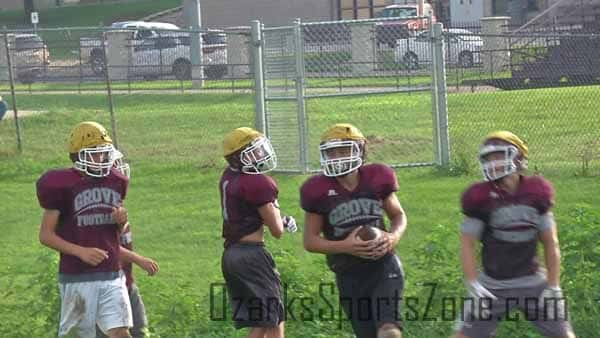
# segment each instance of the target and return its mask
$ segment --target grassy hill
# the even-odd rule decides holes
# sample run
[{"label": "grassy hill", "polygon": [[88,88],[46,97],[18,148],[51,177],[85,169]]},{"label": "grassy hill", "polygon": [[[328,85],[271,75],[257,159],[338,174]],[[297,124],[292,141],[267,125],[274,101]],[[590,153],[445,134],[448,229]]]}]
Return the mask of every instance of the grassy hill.
[{"label": "grassy hill", "polygon": [[[62,27],[85,26],[97,26],[102,22],[105,26],[116,21],[138,19],[154,13],[181,5],[181,0],[136,0],[132,1],[105,1],[100,3],[90,4],[72,5],[56,8],[38,9],[40,20],[38,27]],[[29,21],[25,22],[24,11],[18,10],[4,11],[0,10],[0,27],[5,25],[9,28],[17,28],[30,27]]]}]

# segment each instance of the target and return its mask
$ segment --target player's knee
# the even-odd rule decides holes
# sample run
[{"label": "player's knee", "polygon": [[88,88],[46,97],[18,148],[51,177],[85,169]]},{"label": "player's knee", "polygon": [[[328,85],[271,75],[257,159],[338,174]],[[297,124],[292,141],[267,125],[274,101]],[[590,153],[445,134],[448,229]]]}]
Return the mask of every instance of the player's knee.
[{"label": "player's knee", "polygon": [[254,327],[252,328],[251,328],[248,334],[247,338],[264,338],[265,335],[267,331],[267,329],[262,327]]},{"label": "player's knee", "polygon": [[268,338],[284,338],[284,330],[283,323],[276,327],[267,329],[266,332],[265,337]]},{"label": "player's knee", "polygon": [[385,323],[379,327],[377,335],[377,338],[401,338],[402,334],[400,329],[396,324],[390,323]]},{"label": "player's knee", "polygon": [[132,338],[143,338],[147,336],[149,336],[148,331],[146,327],[141,328],[137,327],[133,327],[135,328],[130,329],[130,334]]},{"label": "player's knee", "polygon": [[453,338],[469,338],[471,337],[467,336],[460,332],[457,332],[454,336]]},{"label": "player's knee", "polygon": [[118,327],[120,328],[116,328],[110,329],[107,333],[108,337],[111,338],[132,338],[127,327]]}]

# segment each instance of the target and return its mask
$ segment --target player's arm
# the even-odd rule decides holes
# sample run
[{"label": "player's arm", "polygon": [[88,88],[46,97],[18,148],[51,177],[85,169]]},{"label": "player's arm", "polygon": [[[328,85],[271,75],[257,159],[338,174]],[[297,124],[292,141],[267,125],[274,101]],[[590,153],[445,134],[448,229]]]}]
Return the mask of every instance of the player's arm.
[{"label": "player's arm", "polygon": [[[476,246],[479,240],[479,235],[465,231],[464,222],[463,223],[460,240],[461,244],[460,253],[460,258],[463,270],[464,278],[464,283],[468,293],[471,298],[474,307],[472,313],[477,318],[487,318],[490,314],[489,309],[482,307],[482,299],[494,300],[498,299],[494,294],[479,282],[477,274]],[[469,216],[464,219],[469,221]]]},{"label": "player's arm", "polygon": [[407,220],[406,215],[396,194],[393,191],[388,197],[383,200],[383,208],[387,216],[390,220],[390,227],[389,232],[383,232],[383,238],[373,254],[376,259],[384,255],[395,247],[406,230],[407,224]]},{"label": "player's arm", "polygon": [[389,233],[394,237],[394,247],[403,235],[406,229],[407,225],[407,218],[405,213],[396,194],[392,192],[383,202],[383,207],[387,215],[390,220],[390,229]]},{"label": "player's arm", "polygon": [[476,249],[476,245],[479,239],[472,234],[462,232],[460,238],[460,242],[461,246],[460,251],[460,257],[464,275],[465,281],[472,281],[477,280],[477,270]]},{"label": "player's arm", "polygon": [[117,206],[119,207],[113,207],[112,209],[111,216],[115,222],[118,228],[119,232],[122,232],[128,225],[128,214],[127,209],[121,206]]},{"label": "player's arm", "polygon": [[552,213],[548,212],[542,216],[544,228],[540,233],[539,238],[543,245],[544,251],[545,261],[547,272],[548,283],[550,287],[558,287],[560,283],[560,253],[559,242],[554,218]]},{"label": "player's arm", "polygon": [[546,211],[542,216],[539,226],[539,238],[543,245],[544,249],[545,262],[547,271],[547,285],[540,295],[538,306],[544,310],[550,320],[566,319],[565,299],[560,286],[560,251],[556,225],[552,212]]},{"label": "player's arm", "polygon": [[478,274],[477,269],[476,246],[482,235],[485,225],[484,221],[477,217],[465,215],[459,229],[461,233],[460,240],[460,257],[465,279],[468,282],[477,280]]},{"label": "player's arm", "polygon": [[150,276],[155,275],[159,271],[159,267],[158,263],[151,259],[141,255],[122,246],[120,248],[120,261],[126,263],[131,263],[135,264],[139,267],[146,271]]},{"label": "player's arm", "polygon": [[44,209],[39,234],[39,239],[42,244],[64,254],[75,256],[79,258],[86,263],[95,266],[102,262],[104,259],[108,258],[108,254],[106,251],[96,248],[89,248],[80,246],[70,242],[66,241],[56,234],[56,229],[59,220],[60,214],[59,210]]},{"label": "player's arm", "polygon": [[378,242],[374,240],[370,241],[363,241],[357,238],[356,234],[362,227],[358,227],[349,234],[344,240],[338,241],[331,241],[321,236],[324,222],[322,215],[309,212],[305,212],[304,235],[304,248],[310,252],[326,254],[337,254],[344,253],[366,258],[370,258],[371,251]]},{"label": "player's arm", "polygon": [[269,202],[259,207],[258,211],[264,223],[269,230],[272,236],[279,239],[282,235],[284,230],[283,224],[279,208],[276,207],[273,202]]}]

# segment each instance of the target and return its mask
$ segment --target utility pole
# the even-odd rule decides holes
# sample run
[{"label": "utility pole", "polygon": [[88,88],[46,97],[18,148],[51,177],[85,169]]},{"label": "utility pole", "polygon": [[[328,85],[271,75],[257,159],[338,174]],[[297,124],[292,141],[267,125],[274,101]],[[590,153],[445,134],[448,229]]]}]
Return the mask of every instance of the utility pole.
[{"label": "utility pole", "polygon": [[192,84],[193,88],[202,88],[204,83],[204,75],[202,43],[202,38],[200,31],[202,26],[201,19],[201,9],[200,0],[184,0],[184,16],[186,28],[192,31],[190,36],[191,40],[190,45],[191,60],[192,68],[191,67]]}]

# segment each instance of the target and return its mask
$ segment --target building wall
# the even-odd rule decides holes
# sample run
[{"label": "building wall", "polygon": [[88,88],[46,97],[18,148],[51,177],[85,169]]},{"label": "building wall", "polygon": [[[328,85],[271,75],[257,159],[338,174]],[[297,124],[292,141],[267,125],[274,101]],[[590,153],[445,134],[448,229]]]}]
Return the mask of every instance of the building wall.
[{"label": "building wall", "polygon": [[0,0],[0,9],[3,10],[14,10],[23,9],[23,1],[21,0]]},{"label": "building wall", "polygon": [[344,20],[359,19],[364,19],[373,17],[386,6],[395,3],[391,0],[337,0],[334,4],[336,9],[338,5],[337,1],[339,1],[339,18]]},{"label": "building wall", "polygon": [[295,18],[300,18],[304,21],[318,21],[331,20],[335,18],[335,0],[201,0],[202,21],[202,25],[207,27],[220,28],[235,26],[248,26],[252,20],[260,20],[267,26],[275,26],[290,25]]},{"label": "building wall", "polygon": [[484,15],[484,2],[487,0],[450,0],[450,14],[452,23],[463,23],[478,22]]},{"label": "building wall", "polygon": [[[0,10],[23,10],[24,8],[23,3],[25,2],[22,0],[0,0]],[[34,6],[37,10],[52,7],[56,7],[56,0],[34,0]],[[61,0],[61,4],[71,4],[81,2],[78,0]]]}]

